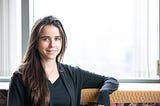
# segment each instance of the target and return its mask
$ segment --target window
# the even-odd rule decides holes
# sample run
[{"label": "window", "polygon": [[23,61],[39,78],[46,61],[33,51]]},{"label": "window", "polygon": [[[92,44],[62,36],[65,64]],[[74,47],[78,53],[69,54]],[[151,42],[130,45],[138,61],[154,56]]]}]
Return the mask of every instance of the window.
[{"label": "window", "polygon": [[0,35],[0,77],[5,77],[11,75],[13,71],[15,71],[21,60],[21,12],[19,8],[21,8],[20,1],[18,0],[0,0]]},{"label": "window", "polygon": [[[129,78],[132,79],[158,79],[157,70],[157,63],[159,52],[159,0],[92,0],[37,0],[29,0],[30,10],[31,15],[30,16],[30,29],[34,22],[39,18],[48,15],[55,15],[61,20],[67,35],[68,39],[68,45],[67,50],[64,57],[64,63],[70,64],[74,66],[78,66],[84,69],[100,74],[108,76],[113,76],[120,79],[122,78],[125,79]],[[20,35],[21,33],[21,18],[20,4],[19,0],[2,0],[0,3],[0,13],[4,14],[0,17],[0,22],[3,24],[0,24],[1,43],[0,60],[0,76],[6,76],[11,75],[16,68],[19,64],[23,55],[24,51],[23,45],[27,45],[23,41],[24,38]],[[8,9],[6,9],[8,5]]]},{"label": "window", "polygon": [[[114,76],[120,78],[158,78],[157,71],[158,49],[158,39],[159,35],[158,24],[159,20],[158,16],[159,8],[158,4],[158,0],[108,0],[110,1],[102,0],[53,0],[34,0],[34,20],[35,20],[46,15],[54,15],[61,19],[68,37],[68,47],[64,59],[64,63],[66,63],[80,67],[100,74]],[[44,4],[47,5],[44,9]]]}]

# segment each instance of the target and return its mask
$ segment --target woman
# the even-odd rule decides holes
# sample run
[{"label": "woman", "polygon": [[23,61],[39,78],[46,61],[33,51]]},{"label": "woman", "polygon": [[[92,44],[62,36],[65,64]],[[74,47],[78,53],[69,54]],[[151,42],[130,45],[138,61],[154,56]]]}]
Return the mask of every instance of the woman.
[{"label": "woman", "polygon": [[118,89],[118,81],[111,77],[107,77],[88,72],[82,69],[61,63],[66,47],[67,38],[65,32],[61,23],[56,17],[51,16],[47,16],[42,19],[39,19],[35,24],[32,29],[31,34],[29,41],[27,50],[21,65],[17,71],[13,75],[11,79],[8,95],[7,106],[80,106],[80,99],[81,89],[86,88],[100,88],[99,94],[97,102],[100,106],[110,106],[109,94]]}]

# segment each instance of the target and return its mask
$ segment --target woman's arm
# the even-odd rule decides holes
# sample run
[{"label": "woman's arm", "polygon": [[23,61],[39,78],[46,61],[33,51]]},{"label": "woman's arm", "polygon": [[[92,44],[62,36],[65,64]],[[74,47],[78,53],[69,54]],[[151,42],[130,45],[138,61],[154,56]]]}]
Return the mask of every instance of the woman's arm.
[{"label": "woman's arm", "polygon": [[81,80],[83,81],[83,85],[82,88],[99,88],[99,90],[100,88],[98,97],[97,102],[99,104],[101,104],[105,106],[110,106],[110,99],[109,95],[113,92],[118,89],[119,84],[118,80],[112,77],[108,77],[100,75],[86,71],[85,71],[81,69],[80,68],[81,72],[80,70],[82,77],[81,75],[82,79]]},{"label": "woman's arm", "polygon": [[112,77],[108,77],[96,74],[82,69],[78,67],[67,66],[65,66],[69,68],[65,68],[71,71],[69,71],[71,75],[74,80],[75,88],[78,88],[78,91],[85,88],[98,88],[100,89],[98,97],[97,102],[100,106],[100,104],[103,106],[103,105],[106,106],[110,106],[110,101],[109,94],[110,94],[116,90],[118,89],[119,81]]},{"label": "woman's arm", "polygon": [[118,80],[112,77],[108,77],[97,74],[87,71],[83,70],[79,68],[78,67],[79,72],[77,73],[78,75],[76,76],[81,77],[77,79],[81,79],[82,86],[82,90],[84,88],[99,88],[101,92],[102,91],[107,90],[108,92],[108,94],[110,94],[116,90],[118,89],[119,84]]}]

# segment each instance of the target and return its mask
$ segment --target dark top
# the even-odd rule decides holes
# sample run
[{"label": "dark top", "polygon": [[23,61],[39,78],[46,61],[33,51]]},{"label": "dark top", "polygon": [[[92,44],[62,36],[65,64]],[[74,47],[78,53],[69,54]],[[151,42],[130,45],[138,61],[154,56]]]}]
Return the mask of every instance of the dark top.
[{"label": "dark top", "polygon": [[62,78],[60,77],[52,84],[49,80],[49,87],[51,100],[50,101],[50,106],[70,106],[70,97],[66,88],[64,85],[63,81],[62,83]]},{"label": "dark top", "polygon": [[[67,89],[69,95],[71,99],[71,105],[69,106],[80,106],[80,101],[81,89],[86,88],[100,88],[97,100],[97,102],[106,106],[110,106],[110,99],[109,94],[118,89],[119,82],[114,78],[112,77],[107,77],[95,74],[84,70],[79,68],[80,67],[74,67],[67,65],[59,63],[58,66],[60,75],[64,84],[64,85]],[[30,94],[32,93],[28,92],[26,91],[28,91],[27,87],[25,87],[22,80],[22,76],[20,72],[18,71],[19,72],[15,72],[12,77],[11,80],[9,88],[7,102],[7,106],[33,106],[31,105]]]}]

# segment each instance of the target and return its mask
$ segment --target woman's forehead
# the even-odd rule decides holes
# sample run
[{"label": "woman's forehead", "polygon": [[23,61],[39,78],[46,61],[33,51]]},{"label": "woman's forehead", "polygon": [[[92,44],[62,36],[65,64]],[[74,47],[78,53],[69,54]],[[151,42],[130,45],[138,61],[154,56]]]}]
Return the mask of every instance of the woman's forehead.
[{"label": "woman's forehead", "polygon": [[44,27],[41,32],[40,34],[41,36],[44,35],[48,35],[61,36],[59,29],[55,26],[53,25],[48,25],[44,26]]}]

